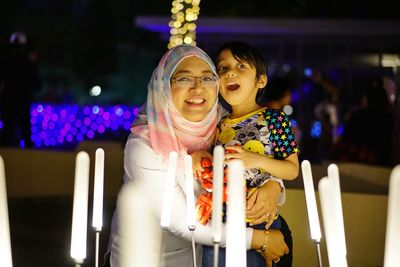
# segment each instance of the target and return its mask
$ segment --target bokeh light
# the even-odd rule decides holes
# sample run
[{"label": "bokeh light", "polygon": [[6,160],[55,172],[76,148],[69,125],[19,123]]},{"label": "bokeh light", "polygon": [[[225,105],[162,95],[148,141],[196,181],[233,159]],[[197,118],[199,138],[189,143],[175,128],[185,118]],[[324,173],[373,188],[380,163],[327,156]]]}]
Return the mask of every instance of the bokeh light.
[{"label": "bokeh light", "polygon": [[[35,104],[31,108],[31,126],[32,134],[31,139],[35,147],[60,147],[78,143],[86,139],[94,139],[109,132],[110,133],[117,131],[128,132],[133,121],[139,112],[139,107],[126,106],[122,105],[108,106],[92,105],[94,106],[63,105]],[[0,120],[0,129],[4,126]],[[20,143],[21,147],[26,144]]]}]

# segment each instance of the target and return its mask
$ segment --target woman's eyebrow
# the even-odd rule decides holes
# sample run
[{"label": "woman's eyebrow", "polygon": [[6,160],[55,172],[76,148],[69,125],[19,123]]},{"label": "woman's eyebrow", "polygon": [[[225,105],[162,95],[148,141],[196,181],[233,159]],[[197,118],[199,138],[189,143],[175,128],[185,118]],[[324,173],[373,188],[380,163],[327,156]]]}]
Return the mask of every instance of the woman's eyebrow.
[{"label": "woman's eyebrow", "polygon": [[178,71],[173,75],[187,74],[190,74],[191,72],[187,70],[180,70]]}]

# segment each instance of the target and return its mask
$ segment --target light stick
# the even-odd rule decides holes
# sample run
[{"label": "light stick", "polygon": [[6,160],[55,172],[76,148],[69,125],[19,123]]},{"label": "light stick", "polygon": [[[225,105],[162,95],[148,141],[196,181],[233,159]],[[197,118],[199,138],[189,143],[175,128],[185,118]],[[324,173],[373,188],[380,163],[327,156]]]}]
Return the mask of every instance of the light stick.
[{"label": "light stick", "polygon": [[342,267],[347,267],[347,261],[345,255],[343,255],[343,250],[340,237],[338,237],[340,233],[339,229],[336,224],[337,224],[337,213],[336,211],[337,207],[334,201],[338,201],[337,197],[335,197],[335,193],[334,184],[328,177],[323,177],[319,182],[318,186],[324,227],[328,253],[329,266]]},{"label": "light stick", "polygon": [[213,178],[212,213],[212,236],[214,244],[214,267],[218,266],[219,243],[221,242],[222,232],[222,219],[223,197],[224,161],[224,148],[220,145],[214,147],[213,154]]},{"label": "light stick", "polygon": [[102,227],[103,206],[103,202],[104,168],[104,151],[101,147],[96,150],[95,157],[94,189],[93,200],[93,206],[92,225],[95,230],[96,234],[95,259],[95,267],[99,266],[98,265],[99,253],[99,242],[100,234]]},{"label": "light stick", "polygon": [[396,267],[400,266],[400,164],[393,169],[391,174],[389,186],[388,205],[387,223],[386,230],[385,250],[384,261],[384,267]]},{"label": "light stick", "polygon": [[194,235],[194,231],[196,227],[195,216],[194,190],[193,179],[192,157],[190,155],[186,155],[184,158],[185,179],[186,189],[186,193],[187,215],[187,219],[188,229],[191,231],[192,235],[191,239],[192,243],[192,247],[193,263],[194,267],[196,267],[197,263],[196,262],[196,253]]},{"label": "light stick", "polygon": [[322,266],[322,261],[320,248],[321,232],[319,220],[314,187],[312,174],[311,165],[308,160],[304,160],[301,165],[303,179],[305,195],[307,207],[308,214],[308,218],[310,227],[311,238],[313,239],[316,246],[318,265],[320,267]]},{"label": "light stick", "polygon": [[10,230],[9,226],[8,205],[7,199],[6,180],[5,176],[4,161],[0,155],[0,257],[2,264],[2,266],[7,267],[12,267],[12,256],[11,247]]},{"label": "light stick", "polygon": [[86,152],[82,151],[76,155],[75,176],[73,204],[72,229],[71,240],[71,246],[70,255],[75,261],[78,266],[83,263],[83,262],[86,257],[87,233],[87,222],[88,200],[89,178],[89,169],[90,161],[89,156]]},{"label": "light stick", "polygon": [[244,170],[243,163],[239,160],[233,160],[228,166],[228,190],[227,223],[227,228],[226,261],[226,267],[241,266],[246,266],[246,237],[245,214],[245,195]]},{"label": "light stick", "polygon": [[337,236],[339,239],[341,252],[344,257],[346,257],[347,253],[346,243],[345,239],[344,222],[343,217],[343,213],[341,197],[340,181],[339,172],[338,166],[335,164],[330,164],[328,167],[328,175],[329,181],[330,179],[332,183],[335,201],[334,203],[336,208],[335,207],[336,215],[336,226],[338,229],[338,236]]}]

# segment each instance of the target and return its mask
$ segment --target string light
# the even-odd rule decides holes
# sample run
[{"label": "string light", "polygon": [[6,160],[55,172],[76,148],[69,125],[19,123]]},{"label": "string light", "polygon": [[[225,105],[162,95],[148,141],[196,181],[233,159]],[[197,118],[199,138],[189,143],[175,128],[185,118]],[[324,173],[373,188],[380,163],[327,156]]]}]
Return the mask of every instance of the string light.
[{"label": "string light", "polygon": [[168,25],[171,28],[170,33],[171,35],[169,41],[168,48],[170,49],[173,47],[184,43],[196,46],[196,26],[195,22],[198,18],[200,11],[200,0],[172,0],[171,16],[171,20]]}]

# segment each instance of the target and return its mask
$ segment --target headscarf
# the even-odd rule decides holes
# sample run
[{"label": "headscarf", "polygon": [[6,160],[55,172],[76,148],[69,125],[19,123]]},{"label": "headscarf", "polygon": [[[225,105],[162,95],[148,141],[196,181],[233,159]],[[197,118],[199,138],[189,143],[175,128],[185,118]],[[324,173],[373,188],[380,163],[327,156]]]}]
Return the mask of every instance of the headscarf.
[{"label": "headscarf", "polygon": [[204,51],[197,47],[189,45],[180,45],[171,49],[163,56],[154,72],[148,85],[148,92],[147,103],[141,109],[140,113],[132,126],[131,130],[134,136],[140,136],[149,140],[153,151],[160,156],[165,164],[168,162],[168,157],[170,152],[174,151],[178,152],[179,157],[183,157],[187,154],[197,150],[206,150],[210,148],[212,144],[215,130],[220,117],[221,111],[218,105],[218,100],[217,96],[214,105],[202,121],[196,122],[188,121],[179,113],[174,104],[171,93],[170,79],[178,65],[185,59],[192,56],[198,57],[206,62],[215,76],[218,77],[215,67],[212,61]]}]

